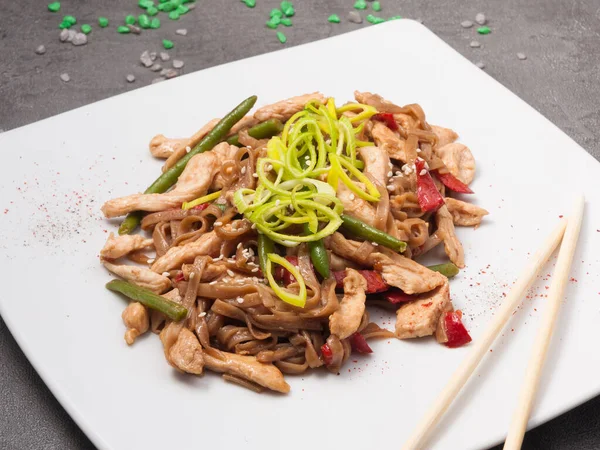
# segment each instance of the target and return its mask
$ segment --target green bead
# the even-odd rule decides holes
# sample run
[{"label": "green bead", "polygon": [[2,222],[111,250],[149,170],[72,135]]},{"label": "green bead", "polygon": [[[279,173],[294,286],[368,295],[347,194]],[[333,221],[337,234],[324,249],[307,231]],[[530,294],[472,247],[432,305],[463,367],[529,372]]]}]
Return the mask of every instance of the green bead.
[{"label": "green bead", "polygon": [[181,15],[183,15],[189,12],[189,8],[183,5],[179,5],[175,11]]},{"label": "green bead", "polygon": [[174,43],[172,41],[165,39],[163,39],[162,43],[164,48],[168,50],[168,49],[172,49],[174,47]]},{"label": "green bead", "polygon": [[81,28],[81,30],[84,34],[88,34],[92,31],[92,27],[88,24],[82,24],[80,28]]},{"label": "green bead", "polygon": [[277,37],[279,41],[283,44],[284,43],[286,43],[287,39],[285,35],[281,32],[277,32]]},{"label": "green bead", "polygon": [[272,19],[270,20],[273,24],[278,25],[280,24],[282,19],[279,17],[272,17],[274,18],[270,18]]},{"label": "green bead", "polygon": [[131,30],[126,26],[121,26],[117,27],[117,32],[121,34],[127,34],[131,32]]},{"label": "green bead", "polygon": [[69,23],[64,21],[59,24],[59,29],[69,29],[72,25]]},{"label": "green bead", "polygon": [[283,16],[283,12],[280,10],[276,8],[270,11],[270,16],[271,18],[276,17],[276,16],[280,18]]},{"label": "green bead", "polygon": [[265,23],[268,28],[275,29],[278,27],[278,23],[272,22],[274,21],[272,20],[276,18],[273,18]]},{"label": "green bead", "polygon": [[178,20],[180,16],[180,15],[176,10],[169,12],[168,17],[172,20]]},{"label": "green bead", "polygon": [[183,3],[182,0],[170,0],[170,3],[175,7],[173,8],[177,8],[179,6]]},{"label": "green bead", "polygon": [[385,19],[371,15],[370,13],[366,18],[367,21],[373,24],[379,24],[385,22]]},{"label": "green bead", "polygon": [[109,21],[107,18],[103,17],[99,17],[98,19],[98,23],[101,28],[104,28],[108,26],[109,22]]},{"label": "green bead", "polygon": [[155,16],[159,12],[157,8],[153,6],[149,7],[148,7],[146,11],[149,16]]},{"label": "green bead", "polygon": [[339,16],[335,14],[331,14],[333,15],[329,16],[328,21],[331,23],[340,23],[340,21],[341,21]]},{"label": "green bead", "polygon": [[358,10],[364,10],[367,8],[367,4],[365,0],[356,0],[355,5],[354,3],[354,8]]},{"label": "green bead", "polygon": [[158,9],[161,11],[165,12],[169,12],[175,9],[177,7],[171,2],[165,2],[167,3],[163,3],[159,4]]},{"label": "green bead", "polygon": [[284,14],[285,15],[289,17],[294,16],[295,12],[294,8],[291,2],[287,1],[282,1],[280,5],[282,10]]},{"label": "green bead", "polygon": [[281,18],[280,21],[281,24],[287,27],[292,26],[292,20],[286,17],[287,18]]},{"label": "green bead", "polygon": [[254,8],[256,5],[256,0],[242,0],[242,1],[246,6],[250,8]]},{"label": "green bead", "polygon": [[491,29],[489,27],[485,26],[477,28],[477,31],[479,34],[486,35],[491,33]]},{"label": "green bead", "polygon": [[76,18],[75,17],[71,15],[68,15],[63,17],[63,22],[68,23],[71,25],[75,25],[77,22]]},{"label": "green bead", "polygon": [[138,16],[138,24],[139,24],[141,28],[146,29],[150,28],[150,21],[149,17],[145,14],[142,14]]},{"label": "green bead", "polygon": [[379,12],[380,10],[381,12],[381,6],[379,1],[375,1],[374,3],[373,1],[372,7],[373,11]]},{"label": "green bead", "polygon": [[136,19],[135,16],[131,15],[127,15],[125,18],[125,23],[130,25],[134,25],[136,23]]},{"label": "green bead", "polygon": [[146,9],[154,4],[152,0],[139,0],[138,5],[140,7],[144,9]]},{"label": "green bead", "polygon": [[60,10],[61,6],[60,2],[55,2],[48,4],[48,10],[51,12],[57,12]]},{"label": "green bead", "polygon": [[160,19],[158,18],[154,18],[151,20],[150,27],[150,28],[155,29],[156,29],[160,28],[161,24]]}]

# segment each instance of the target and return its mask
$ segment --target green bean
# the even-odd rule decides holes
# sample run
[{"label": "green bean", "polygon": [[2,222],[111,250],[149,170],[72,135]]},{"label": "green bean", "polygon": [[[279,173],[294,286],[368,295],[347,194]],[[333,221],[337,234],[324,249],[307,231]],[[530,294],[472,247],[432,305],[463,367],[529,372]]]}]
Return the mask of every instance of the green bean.
[{"label": "green bean", "polygon": [[[330,275],[329,258],[322,239],[316,241],[308,242],[308,246],[312,263],[317,272],[325,279],[329,279]],[[304,227],[306,234],[310,234],[307,223]]]},{"label": "green bean", "polygon": [[343,221],[342,227],[358,237],[366,240],[389,248],[399,253],[406,251],[406,243],[357,219],[342,213],[341,217]]},{"label": "green bean", "polygon": [[[196,146],[168,170],[155,180],[155,182],[144,192],[145,194],[164,193],[175,184],[189,161],[192,157],[196,155],[212,149],[216,145],[223,140],[226,135],[233,126],[246,115],[249,110],[253,107],[257,99],[257,96],[251,96],[242,102],[230,112],[220,120],[217,124]],[[129,214],[119,228],[119,234],[127,234],[133,231],[140,224],[143,213],[138,212],[134,212]]]},{"label": "green bean", "polygon": [[[258,124],[248,129],[249,136],[255,139],[262,139],[269,138],[278,134],[283,130],[283,125],[280,120],[275,119],[271,119],[264,122]],[[239,144],[238,134],[236,134],[231,136],[227,139],[227,143],[238,146]]]},{"label": "green bean", "polygon": [[112,291],[121,293],[133,300],[135,300],[152,309],[161,312],[174,321],[179,321],[185,318],[188,312],[186,308],[181,305],[156,294],[149,290],[128,282],[121,280],[113,280],[106,284],[106,288]]},{"label": "green bean", "polygon": [[428,267],[430,270],[438,272],[442,274],[448,278],[452,278],[458,274],[460,270],[455,264],[451,263],[442,264],[429,266]]},{"label": "green bean", "polygon": [[273,241],[267,236],[265,234],[259,233],[257,242],[259,263],[262,272],[265,277],[267,272],[266,270],[268,258],[267,254],[275,252],[275,246]]}]

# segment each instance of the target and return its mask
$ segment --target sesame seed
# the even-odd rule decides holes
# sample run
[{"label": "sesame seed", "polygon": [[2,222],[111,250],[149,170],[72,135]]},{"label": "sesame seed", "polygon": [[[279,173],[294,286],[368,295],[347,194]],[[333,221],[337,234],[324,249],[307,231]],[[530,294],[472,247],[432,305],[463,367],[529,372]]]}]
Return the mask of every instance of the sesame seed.
[{"label": "sesame seed", "polygon": [[270,164],[269,164],[265,166],[265,170],[267,171],[271,171],[273,168],[274,167]]},{"label": "sesame seed", "polygon": [[355,200],[355,196],[354,194],[350,194],[349,199],[351,200]]},{"label": "sesame seed", "polygon": [[164,272],[163,271],[162,276],[169,277],[170,277],[170,273],[168,272]]},{"label": "sesame seed", "polygon": [[242,304],[244,301],[245,300],[241,297],[237,297],[236,300],[238,303]]},{"label": "sesame seed", "polygon": [[387,188],[388,191],[394,191],[395,189],[396,188],[392,185],[388,185]]},{"label": "sesame seed", "polygon": [[246,166],[245,166],[241,168],[241,174],[245,174],[246,172]]},{"label": "sesame seed", "polygon": [[209,285],[213,285],[217,283],[217,280],[214,280],[210,282]]},{"label": "sesame seed", "polygon": [[258,178],[258,174],[257,173],[253,173],[253,175],[251,175],[255,178]]},{"label": "sesame seed", "polygon": [[280,199],[278,199],[275,201],[275,205],[278,206],[279,206],[281,202],[280,203]]},{"label": "sesame seed", "polygon": [[238,249],[243,246],[242,242],[239,242],[237,246],[235,247]]},{"label": "sesame seed", "polygon": [[189,276],[189,280],[192,280],[194,278],[195,274],[195,272],[191,272]]},{"label": "sesame seed", "polygon": [[417,148],[416,151],[416,153],[421,153],[421,149],[419,148]]},{"label": "sesame seed", "polygon": [[392,170],[391,172],[390,170],[387,174],[388,177],[391,177],[393,174]]},{"label": "sesame seed", "polygon": [[205,317],[207,313],[206,312],[202,312],[200,313],[199,313],[198,317],[200,318]]},{"label": "sesame seed", "polygon": [[395,174],[397,176],[402,176],[402,173],[400,171],[396,171]]},{"label": "sesame seed", "polygon": [[232,270],[228,269],[227,270],[227,274],[231,277],[235,276],[234,275],[234,272]]},{"label": "sesame seed", "polygon": [[186,153],[189,153],[191,151],[191,147],[190,146],[186,146]]},{"label": "sesame seed", "polygon": [[256,229],[256,224],[253,224],[251,227],[251,229]]},{"label": "sesame seed", "polygon": [[375,242],[371,242],[372,245],[374,246],[378,246],[379,244]]},{"label": "sesame seed", "polygon": [[215,221],[214,224],[214,226],[221,226],[223,225],[221,221]]},{"label": "sesame seed", "polygon": [[257,267],[252,269],[251,268],[251,272],[252,272],[254,273],[259,271],[259,268]]},{"label": "sesame seed", "polygon": [[421,176],[423,176],[427,174],[427,170],[426,169],[422,169],[419,174]]},{"label": "sesame seed", "polygon": [[155,258],[151,258],[146,261],[148,262],[146,263],[151,264],[155,262]]}]

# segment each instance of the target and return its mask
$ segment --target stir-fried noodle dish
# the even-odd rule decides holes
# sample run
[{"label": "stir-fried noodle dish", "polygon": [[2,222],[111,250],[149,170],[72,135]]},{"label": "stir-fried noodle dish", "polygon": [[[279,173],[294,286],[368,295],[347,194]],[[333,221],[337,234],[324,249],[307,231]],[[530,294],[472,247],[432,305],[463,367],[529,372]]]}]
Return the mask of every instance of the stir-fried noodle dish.
[{"label": "stir-fried noodle dish", "polygon": [[[160,176],[144,193],[108,200],[101,209],[107,218],[126,216],[117,235],[111,233],[101,253],[102,264],[120,279],[111,280],[106,287],[131,299],[122,315],[127,345],[149,331],[159,335],[167,362],[180,372],[201,375],[205,369],[223,374],[224,379],[256,391],[265,389],[286,393],[291,389],[282,374],[299,374],[322,366],[336,374],[353,353],[372,353],[368,340],[380,338],[407,339],[434,335],[437,341],[453,348],[472,341],[451,301],[449,281],[464,265],[464,249],[454,230],[458,226],[477,227],[488,211],[464,200],[475,175],[475,161],[468,147],[458,142],[455,131],[428,123],[423,109],[417,104],[399,106],[373,93],[355,92],[355,102],[340,104],[320,93],[297,96],[251,111],[257,99],[251,96],[221,119],[213,119],[188,139],[171,139],[159,134],[149,143],[152,156],[166,160]],[[370,321],[366,305],[387,309],[396,315],[395,330],[387,330]],[[448,260],[429,267],[419,264],[419,257],[442,245]]]}]

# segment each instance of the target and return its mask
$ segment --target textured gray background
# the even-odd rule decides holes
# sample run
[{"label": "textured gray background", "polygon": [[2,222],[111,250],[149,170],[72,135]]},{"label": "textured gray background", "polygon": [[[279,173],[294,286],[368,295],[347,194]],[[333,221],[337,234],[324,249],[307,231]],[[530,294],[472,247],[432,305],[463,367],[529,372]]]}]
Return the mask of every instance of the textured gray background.
[{"label": "textured gray background", "polygon": [[[0,129],[8,130],[148,84],[157,75],[138,65],[138,57],[143,50],[160,50],[161,39],[168,36],[177,45],[169,53],[185,61],[185,71],[189,72],[281,48],[273,32],[264,27],[269,11],[279,3],[273,0],[258,0],[256,9],[249,9],[237,0],[198,1],[196,9],[177,22],[163,20],[163,28],[138,35],[117,35],[115,27],[127,13],[140,14],[135,0],[65,0],[59,16],[46,12],[46,1],[22,0],[18,1],[0,0]],[[484,61],[486,71],[545,115],[596,157],[600,158],[600,97],[597,92],[600,75],[600,0],[538,0],[466,1],[380,0],[384,9],[379,15],[386,17],[396,15],[423,20],[428,27],[473,62]],[[94,447],[63,410],[31,367],[0,318],[0,449],[86,449]],[[527,434],[523,448],[529,450],[600,449],[600,398],[597,398]],[[344,19],[354,0],[297,0],[293,27],[284,29],[290,46],[328,37],[364,26],[347,23]],[[103,15],[111,20],[110,28],[102,30],[95,26],[87,46],[77,47],[59,42],[57,24],[63,14],[75,14],[81,23],[96,24],[97,17]],[[474,17],[477,12],[486,13],[493,34],[478,37],[474,30],[461,29],[460,22]],[[340,24],[329,24],[326,18],[336,12],[344,21]],[[43,56],[35,55],[34,50],[40,43],[46,45],[47,53]],[[124,80],[127,73],[134,73],[138,80],[130,85]],[[176,28],[188,28],[188,37],[175,36]],[[64,72],[70,73],[71,83],[60,82],[59,75]],[[469,42],[476,39],[484,45],[479,49],[469,48]],[[516,52],[524,52],[528,58],[525,62],[517,59]],[[485,115],[486,97],[481,99],[481,112]]]}]

